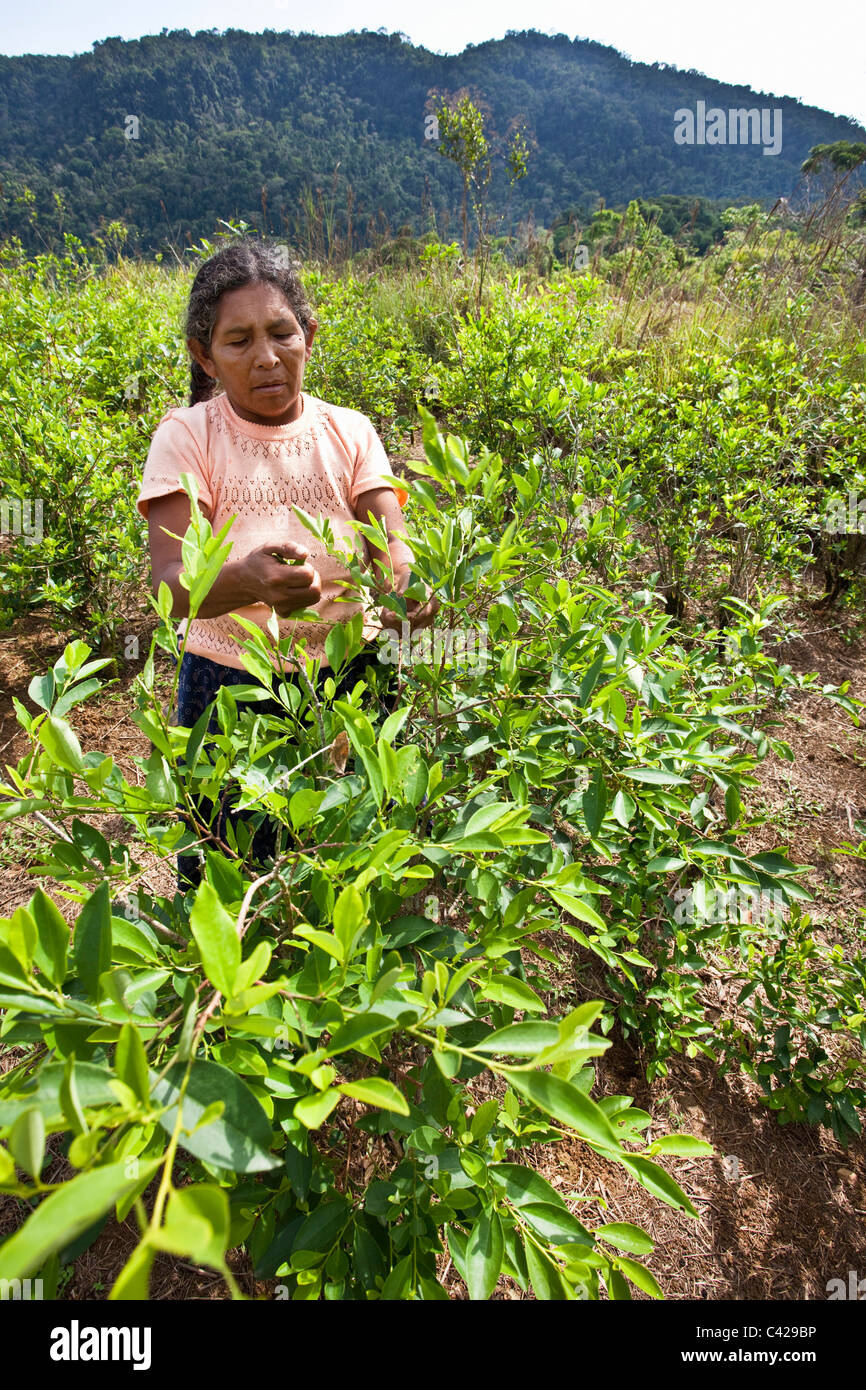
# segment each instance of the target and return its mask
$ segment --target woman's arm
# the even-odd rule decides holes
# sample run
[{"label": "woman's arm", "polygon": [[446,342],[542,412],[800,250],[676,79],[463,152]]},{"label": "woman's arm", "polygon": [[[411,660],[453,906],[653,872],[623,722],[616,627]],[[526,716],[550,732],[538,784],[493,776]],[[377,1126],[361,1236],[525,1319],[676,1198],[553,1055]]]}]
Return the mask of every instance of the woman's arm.
[{"label": "woman's arm", "polygon": [[[357,520],[369,522],[371,518],[384,523],[388,538],[388,557],[367,541],[367,552],[373,566],[386,589],[402,594],[409,584],[412,553],[405,539],[405,527],[399,502],[393,489],[387,485],[364,491],[358,496],[355,507]],[[439,608],[438,599],[432,593],[427,601],[407,600],[407,617],[413,630],[431,625]],[[379,613],[384,626],[399,629],[400,620],[396,614],[384,608]]]},{"label": "woman's arm", "polygon": [[[315,605],[321,599],[321,578],[310,562],[308,552],[293,543],[278,542],[258,548],[241,560],[227,560],[198,611],[198,618],[212,618],[258,603],[267,603],[281,617],[288,617],[297,610]],[[183,566],[181,541],[165,533],[169,531],[182,538],[190,523],[190,503],[186,494],[181,492],[150,500],[148,511],[149,541],[153,589],[155,595],[161,582],[167,583],[174,598],[172,617],[186,617],[189,613],[189,592],[178,582]],[[295,560],[303,562],[299,564],[284,563]]]}]

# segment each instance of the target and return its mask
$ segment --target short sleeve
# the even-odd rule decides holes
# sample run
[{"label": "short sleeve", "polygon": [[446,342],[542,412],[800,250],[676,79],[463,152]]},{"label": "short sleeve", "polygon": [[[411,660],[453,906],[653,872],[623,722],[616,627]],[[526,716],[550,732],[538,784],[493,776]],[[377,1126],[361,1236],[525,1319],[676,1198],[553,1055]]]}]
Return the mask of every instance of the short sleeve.
[{"label": "short sleeve", "polygon": [[357,460],[354,468],[350,491],[350,503],[354,509],[358,498],[366,491],[390,485],[394,490],[402,507],[408,499],[408,493],[394,474],[385,449],[371,422],[361,415],[359,419]]},{"label": "short sleeve", "polygon": [[150,500],[183,491],[180,478],[184,472],[194,475],[198,484],[198,499],[203,513],[208,517],[212,511],[213,501],[207,461],[198,440],[176,411],[168,411],[154,432],[144,469],[136,506],[146,521]]}]

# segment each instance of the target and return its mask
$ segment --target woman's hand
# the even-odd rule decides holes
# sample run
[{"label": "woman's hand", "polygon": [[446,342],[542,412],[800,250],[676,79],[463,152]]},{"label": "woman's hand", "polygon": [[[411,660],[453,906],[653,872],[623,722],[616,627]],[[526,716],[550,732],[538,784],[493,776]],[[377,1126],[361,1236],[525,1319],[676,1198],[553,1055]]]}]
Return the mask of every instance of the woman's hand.
[{"label": "woman's hand", "polygon": [[251,552],[242,562],[252,591],[259,595],[253,602],[262,602],[275,609],[279,617],[287,618],[297,611],[317,605],[322,595],[322,583],[319,573],[310,562],[309,552],[295,543],[288,542],[261,546]]},{"label": "woman's hand", "polygon": [[[424,586],[428,596],[426,600],[406,599],[407,612],[405,620],[392,610],[384,606],[379,609],[378,617],[384,628],[400,633],[402,621],[409,621],[410,632],[431,626],[439,609],[439,601],[435,594]],[[395,582],[394,593],[403,593],[408,586],[408,573],[403,583]]]},{"label": "woman's hand", "polygon": [[[406,541],[401,509],[393,489],[389,485],[365,491],[357,500],[356,515],[359,519],[384,522],[388,537],[388,553],[386,557],[381,546],[375,546],[366,538],[367,556],[379,581],[380,589],[402,595],[409,587],[412,552]],[[399,632],[403,621],[409,621],[411,631],[431,626],[439,608],[439,600],[425,585],[415,585],[423,588],[426,595],[423,599],[408,599],[406,620],[386,606],[380,606],[377,616],[383,628]]]},{"label": "woman's hand", "polygon": [[[258,548],[242,559],[227,561],[217,575],[210,590],[198,609],[198,617],[204,619],[217,617],[260,602],[274,608],[280,617],[290,617],[292,613],[317,604],[321,598],[321,579],[304,548],[291,542],[276,542]],[[157,595],[161,581],[171,588],[173,600],[172,617],[186,617],[189,613],[189,592],[179,583],[183,565],[181,538],[189,527],[190,509],[188,496],[181,492],[154,499],[150,504],[148,515],[153,591]]]}]

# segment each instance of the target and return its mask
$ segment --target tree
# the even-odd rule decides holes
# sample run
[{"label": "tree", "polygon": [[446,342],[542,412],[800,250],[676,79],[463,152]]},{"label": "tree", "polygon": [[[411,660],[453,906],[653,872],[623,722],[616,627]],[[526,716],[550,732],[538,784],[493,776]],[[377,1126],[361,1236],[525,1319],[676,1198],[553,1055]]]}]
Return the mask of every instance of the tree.
[{"label": "tree", "polygon": [[[812,147],[800,170],[805,175],[828,172],[832,180],[832,186],[828,193],[826,206],[835,210],[843,206],[847,211],[852,204],[843,201],[845,187],[855,170],[866,164],[866,143],[857,143],[842,140],[829,144],[820,144]],[[858,278],[854,293],[854,303],[859,306],[866,298],[866,244],[862,246],[858,267]],[[857,216],[853,219],[856,226],[860,222],[863,197],[861,189],[853,204],[857,209]]]},{"label": "tree", "polygon": [[830,144],[820,144],[812,147],[801,167],[802,174],[810,174],[820,169],[824,164],[828,164],[833,170],[844,171],[846,176],[866,160],[866,143],[853,143],[843,140]]},{"label": "tree", "polygon": [[449,107],[444,98],[440,99],[436,112],[439,143],[438,153],[458,166],[462,180],[462,235],[464,258],[468,255],[468,205],[470,184],[474,191],[476,209],[481,204],[491,177],[491,165],[488,141],[485,134],[483,115],[468,96],[463,96],[453,108]]},{"label": "tree", "polygon": [[[490,251],[490,241],[487,214],[487,196],[492,173],[491,144],[485,129],[484,116],[468,95],[464,93],[452,107],[440,96],[436,109],[439,154],[456,164],[462,176],[462,222],[464,259],[468,254],[468,202],[471,194],[477,230],[475,261],[479,274],[477,297],[480,304],[484,274]],[[512,130],[505,152],[505,164],[510,187],[527,174],[528,145],[522,131],[515,126]]]}]

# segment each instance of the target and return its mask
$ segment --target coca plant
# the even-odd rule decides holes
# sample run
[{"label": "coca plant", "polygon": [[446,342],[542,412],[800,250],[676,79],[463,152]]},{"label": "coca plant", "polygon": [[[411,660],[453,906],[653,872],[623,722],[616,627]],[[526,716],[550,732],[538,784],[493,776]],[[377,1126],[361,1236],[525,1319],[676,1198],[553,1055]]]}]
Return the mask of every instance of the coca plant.
[{"label": "coca plant", "polygon": [[[616,1013],[661,1067],[670,1050],[712,1050],[698,998],[701,932],[676,927],[675,884],[743,882],[796,898],[803,890],[785,856],[745,856],[735,843],[743,787],[773,741],[756,727],[761,707],[792,678],[759,650],[760,616],[744,614],[722,661],[717,635],[684,651],[647,590],[625,597],[566,574],[568,521],[537,510],[538,461],[511,470],[486,451],[474,465],[460,441],[440,438],[429,416],[413,499],[415,572],[441,595],[440,627],[430,643],[398,643],[396,707],[382,709],[373,672],[343,700],[275,680],[268,636],[251,627],[245,654],[250,687],[225,691],[192,731],[172,727],[156,688],[155,648],[180,661],[167,588],[154,601],[161,617],[132,716],[153,744],[130,783],[112,758],[82,750],[67,715],[99,690],[101,664],[79,642],[29,688],[37,715],[16,704],[31,747],[1,789],[3,818],[34,813],[49,834],[40,872],[77,908],[73,931],[43,890],[0,925],[0,998],[4,1044],[21,1050],[0,1088],[0,1187],[35,1208],[0,1248],[0,1276],[57,1278],[58,1261],[86,1244],[109,1214],[136,1220],[141,1238],[110,1296],[145,1297],[153,1258],[162,1250],[217,1268],[237,1295],[225,1251],[246,1245],[257,1273],[291,1298],[446,1298],[441,1276],[450,1258],[473,1298],[489,1298],[503,1273],[544,1299],[628,1297],[630,1286],[660,1293],[642,1260],[653,1244],[631,1223],[585,1225],[543,1175],[519,1161],[521,1148],[572,1139],[587,1145],[668,1203],[694,1216],[694,1208],[655,1157],[710,1152],[690,1135],[644,1137],[651,1119],[622,1095],[593,1100],[594,1059],[604,1052]],[[227,531],[213,537],[194,502],[183,561],[195,612],[228,551]],[[142,859],[198,851],[204,864],[201,887],[169,898],[153,892]],[[615,1009],[605,1009],[586,987],[560,1004],[546,970],[568,950],[579,973],[603,967]],[[251,845],[256,818],[267,815],[281,826],[275,862],[255,863]],[[357,618],[332,631],[328,655],[336,672],[361,649]],[[227,794],[253,811],[236,833],[201,808]],[[236,708],[240,695],[278,700],[281,717]],[[107,839],[105,814],[128,823],[129,840]],[[444,636],[473,629],[485,637],[471,649]],[[351,583],[363,588],[375,578],[351,562]]]},{"label": "coca plant", "polygon": [[[667,1072],[670,1055],[685,1052],[758,1076],[768,1105],[781,1120],[826,1124],[843,1145],[859,1132],[866,1071],[861,955],[836,949],[832,969],[798,970],[798,957],[821,948],[793,948],[810,895],[783,845],[749,855],[740,841],[769,816],[753,806],[756,768],[771,753],[790,761],[792,749],[773,734],[780,710],[803,689],[819,692],[858,722],[862,701],[774,659],[764,645],[787,601],[778,595],[759,597],[756,608],[730,595],[724,602],[725,627],[698,626],[685,639],[652,587],[630,594],[627,562],[636,550],[632,529],[642,503],[624,472],[597,459],[534,456],[504,477],[500,458],[484,453],[474,469],[460,440],[442,440],[424,411],[426,456],[415,497],[429,518],[414,543],[417,565],[434,585],[443,577],[456,638],[484,620],[486,661],[475,659],[476,682],[471,698],[452,700],[447,631],[431,643],[421,634],[394,647],[407,658],[400,694],[435,728],[434,747],[452,757],[464,776],[453,792],[455,808],[483,787],[502,786],[549,833],[549,842],[528,850],[523,868],[552,884],[553,903],[534,909],[535,922],[555,930],[592,991],[603,985],[624,1034],[640,1051],[648,1079]],[[448,876],[495,906],[511,888],[497,861],[482,866],[451,862]],[[501,523],[506,506],[513,506],[508,552],[475,546],[474,537]],[[704,987],[722,972],[738,1004],[720,1022]],[[583,569],[618,587],[616,593],[573,577]],[[606,498],[590,516],[586,496]],[[790,1026],[780,1047],[779,1013]],[[372,583],[355,564],[356,585]]]},{"label": "coca plant", "polygon": [[[59,1260],[86,1245],[109,1214],[137,1221],[140,1239],[110,1296],[146,1297],[152,1261],[161,1250],[217,1268],[237,1295],[225,1251],[246,1245],[257,1273],[291,1298],[441,1298],[449,1258],[474,1298],[489,1298],[503,1273],[544,1299],[628,1297],[630,1286],[660,1293],[641,1259],[653,1245],[632,1223],[585,1225],[543,1175],[519,1161],[521,1148],[574,1139],[623,1169],[660,1199],[694,1216],[694,1208],[655,1157],[710,1152],[690,1135],[645,1137],[651,1119],[622,1095],[593,1100],[594,1059],[605,1051],[615,1013],[660,1067],[671,1050],[713,1050],[698,996],[704,932],[676,925],[675,886],[742,882],[798,899],[797,871],[783,855],[747,857],[735,844],[742,799],[756,761],[777,743],[757,727],[761,708],[792,679],[759,649],[760,615],[744,613],[720,657],[718,633],[684,651],[648,591],[623,596],[567,575],[569,521],[537,510],[538,461],[510,470],[489,452],[473,464],[460,440],[440,438],[429,416],[413,500],[415,572],[441,595],[440,628],[430,643],[398,644],[396,707],[382,709],[373,673],[344,699],[276,681],[268,650],[276,638],[251,627],[245,655],[250,687],[224,691],[191,732],[171,726],[156,687],[155,648],[180,661],[167,588],[155,600],[160,619],[133,716],[153,746],[130,783],[112,758],[82,750],[67,715],[99,690],[101,664],[79,642],[29,688],[37,715],[16,704],[31,747],[1,789],[4,817],[33,813],[49,834],[40,872],[77,908],[72,934],[56,903],[40,889],[1,926],[0,985],[4,1044],[21,1050],[0,1088],[0,1185],[32,1210],[0,1248],[0,1277],[56,1280]],[[183,557],[194,612],[228,552],[228,530],[213,537],[194,501]],[[142,859],[198,851],[204,864],[201,887],[169,898],[153,892]],[[546,972],[568,949],[579,972],[604,968],[613,1011],[584,988],[560,1004]],[[361,649],[357,618],[331,633],[328,656],[336,673]],[[280,825],[276,861],[256,864],[250,844],[257,815]],[[254,812],[234,833],[201,807],[227,795]],[[240,695],[277,699],[281,717],[236,708]],[[102,815],[127,822],[129,840],[108,840]],[[471,653],[442,634],[483,630]],[[353,561],[350,582],[361,588],[375,581]]]},{"label": "coca plant", "polygon": [[[82,750],[69,715],[100,690],[100,662],[78,641],[29,690],[38,714],[15,702],[30,748],[2,786],[2,818],[36,814],[48,836],[38,872],[58,885],[53,898],[40,888],[0,926],[0,995],[4,1046],[19,1049],[0,1086],[0,1189],[21,1201],[22,1223],[0,1246],[0,1276],[40,1276],[56,1290],[59,1259],[89,1243],[109,1215],[136,1221],[140,1240],[110,1292],[114,1299],[146,1297],[153,1259],[163,1251],[218,1269],[238,1296],[225,1252],[245,1245],[257,1272],[293,1299],[446,1299],[441,1276],[449,1257],[474,1299],[489,1299],[503,1274],[542,1299],[628,1298],[631,1286],[661,1294],[642,1259],[653,1243],[632,1223],[584,1224],[549,1180],[519,1160],[522,1148],[577,1140],[692,1217],[696,1210],[654,1155],[711,1151],[691,1136],[644,1137],[651,1118],[623,1095],[593,1100],[594,1068],[612,1020],[592,998],[549,1010],[523,963],[550,957],[538,934],[558,923],[560,911],[594,919],[579,866],[560,848],[528,791],[538,782],[516,645],[500,626],[491,663],[421,662],[387,716],[360,681],[347,700],[281,684],[266,657],[272,637],[251,630],[246,657],[250,687],[219,692],[211,728],[206,714],[191,732],[171,725],[156,689],[155,648],[181,657],[165,585],[154,602],[160,617],[132,716],[153,745],[130,782],[112,757]],[[469,470],[460,445],[438,439],[428,420],[428,464],[459,503],[442,522],[429,481],[418,484],[418,573],[437,585],[446,624],[466,626],[520,583],[533,593],[550,561],[518,519],[496,533],[508,477],[494,455]],[[228,551],[226,532],[214,537],[191,491],[193,517],[184,544],[185,579],[195,613]],[[465,729],[496,699],[516,711],[512,772],[480,766]],[[170,899],[149,889],[143,854],[167,860],[198,849],[203,856],[202,884]],[[256,817],[267,814],[281,826],[275,861],[257,865],[250,847]],[[252,821],[224,830],[200,805],[227,795],[254,809]],[[333,630],[328,653],[336,672],[360,649],[358,619]],[[236,708],[238,695],[279,700],[281,717]],[[128,824],[129,839],[108,839],[105,815]],[[546,732],[541,752],[562,743],[563,726]],[[606,612],[606,596],[592,590],[584,601]],[[73,904],[72,931],[57,903]]]}]

